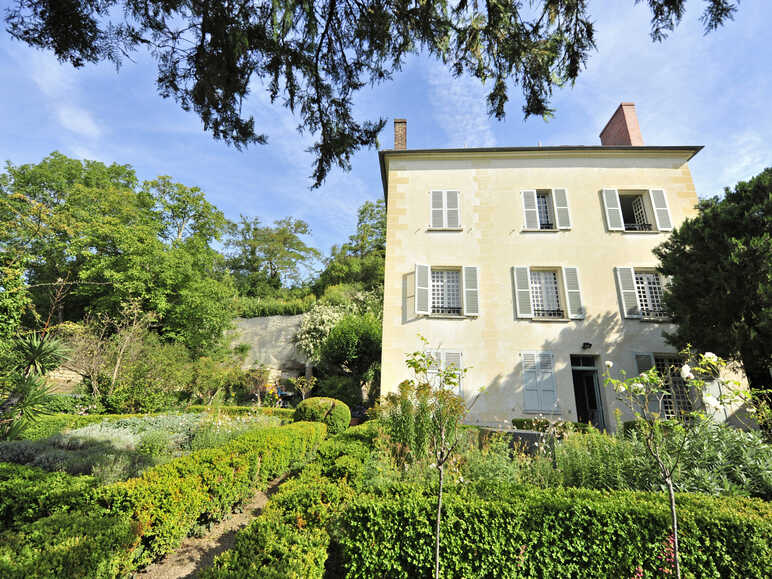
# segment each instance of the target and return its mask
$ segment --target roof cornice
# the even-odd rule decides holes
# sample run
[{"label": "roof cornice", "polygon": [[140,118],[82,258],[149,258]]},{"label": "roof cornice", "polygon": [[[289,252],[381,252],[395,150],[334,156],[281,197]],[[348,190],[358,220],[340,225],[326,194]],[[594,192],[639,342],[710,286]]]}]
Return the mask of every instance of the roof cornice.
[{"label": "roof cornice", "polygon": [[414,157],[412,158],[459,159],[479,157],[500,158],[514,157],[527,158],[566,158],[589,157],[662,157],[685,156],[688,163],[704,146],[685,146],[595,146],[566,146],[520,147],[467,148],[441,149],[414,149],[396,150],[388,149],[379,151],[379,161],[384,195],[387,199],[388,183],[388,176],[386,164],[386,158]]}]

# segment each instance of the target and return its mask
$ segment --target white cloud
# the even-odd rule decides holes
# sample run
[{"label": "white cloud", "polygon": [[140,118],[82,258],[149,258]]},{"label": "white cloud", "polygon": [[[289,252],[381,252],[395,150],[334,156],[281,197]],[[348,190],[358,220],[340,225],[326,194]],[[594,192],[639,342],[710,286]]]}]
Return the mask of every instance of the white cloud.
[{"label": "white cloud", "polygon": [[96,139],[100,136],[102,131],[90,113],[82,108],[68,104],[56,105],[56,115],[59,122],[64,128],[78,135],[92,139]]},{"label": "white cloud", "polygon": [[478,80],[464,76],[456,78],[442,63],[432,62],[426,65],[426,74],[430,90],[430,97],[434,117],[447,136],[447,142],[439,145],[443,147],[494,147],[496,142],[487,110],[486,89]]}]

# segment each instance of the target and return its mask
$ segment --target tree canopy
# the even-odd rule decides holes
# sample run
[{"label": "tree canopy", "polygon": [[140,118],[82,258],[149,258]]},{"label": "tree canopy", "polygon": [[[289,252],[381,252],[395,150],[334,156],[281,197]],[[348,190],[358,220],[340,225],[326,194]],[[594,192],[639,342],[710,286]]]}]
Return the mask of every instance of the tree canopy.
[{"label": "tree canopy", "polygon": [[[490,86],[487,98],[490,115],[503,119],[511,85],[522,88],[524,114],[547,117],[553,112],[549,105],[553,86],[575,81],[595,46],[595,29],[586,0],[435,1],[415,0],[295,0],[199,2],[188,0],[15,0],[4,15],[10,35],[32,46],[52,51],[59,59],[80,67],[89,62],[112,61],[117,65],[139,48],[148,50],[158,63],[157,87],[161,96],[175,98],[184,110],[194,110],[214,137],[239,147],[267,141],[266,127],[257,127],[244,102],[252,89],[266,90],[272,102],[280,102],[299,117],[299,130],[315,134],[313,180],[318,187],[335,164],[348,170],[353,152],[374,145],[386,119],[362,120],[355,117],[353,100],[358,90],[392,79],[411,54],[424,53],[441,61],[456,75],[469,74]],[[652,39],[660,41],[678,25],[684,15],[686,0],[647,0],[652,13]],[[704,0],[703,24],[709,32],[733,17],[738,0]]]},{"label": "tree canopy", "polygon": [[675,347],[682,348],[689,344],[701,351],[711,351],[723,357],[741,361],[752,386],[760,388],[771,384],[772,352],[772,167],[746,182],[740,182],[732,189],[726,188],[724,197],[700,201],[698,215],[683,222],[655,252],[661,262],[660,271],[670,278],[665,297],[667,306],[678,329],[668,337]]}]

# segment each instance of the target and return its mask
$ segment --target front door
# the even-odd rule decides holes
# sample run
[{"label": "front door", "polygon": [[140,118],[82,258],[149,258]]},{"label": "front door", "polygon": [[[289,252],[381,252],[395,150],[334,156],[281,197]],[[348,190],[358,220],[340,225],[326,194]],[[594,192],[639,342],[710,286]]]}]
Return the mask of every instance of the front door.
[{"label": "front door", "polygon": [[578,422],[589,423],[599,430],[603,430],[605,426],[599,389],[597,369],[573,369],[573,379]]}]

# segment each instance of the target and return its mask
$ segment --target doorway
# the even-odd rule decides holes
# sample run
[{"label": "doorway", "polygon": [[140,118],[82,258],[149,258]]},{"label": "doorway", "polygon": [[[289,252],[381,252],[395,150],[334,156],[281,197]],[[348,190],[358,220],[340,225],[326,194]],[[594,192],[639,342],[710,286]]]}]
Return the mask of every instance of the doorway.
[{"label": "doorway", "polygon": [[605,430],[605,422],[603,414],[598,375],[594,356],[581,355],[573,356],[571,357],[574,391],[578,422],[590,424],[599,430]]}]

